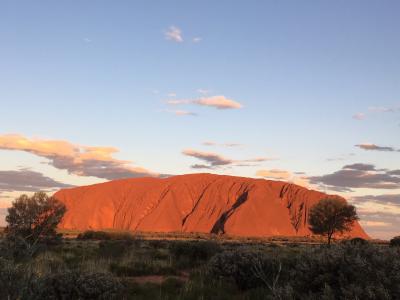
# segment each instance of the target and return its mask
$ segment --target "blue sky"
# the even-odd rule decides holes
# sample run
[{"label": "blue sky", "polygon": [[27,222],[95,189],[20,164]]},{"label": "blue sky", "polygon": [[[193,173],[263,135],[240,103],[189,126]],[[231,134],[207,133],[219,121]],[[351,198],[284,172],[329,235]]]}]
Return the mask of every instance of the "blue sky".
[{"label": "blue sky", "polygon": [[[22,182],[34,171],[61,184],[81,185],[116,178],[122,174],[116,165],[134,176],[148,172],[152,175],[206,172],[286,180],[333,193],[339,193],[357,205],[366,229],[373,236],[386,238],[394,234],[400,223],[400,187],[396,172],[400,167],[400,22],[399,1],[150,1],[1,1],[0,6],[0,97],[2,115],[0,119],[0,172]],[[68,153],[70,160],[61,162],[60,153],[66,147],[77,147],[84,152],[90,147],[114,147],[115,153],[99,149],[81,157],[79,153]],[[6,207],[14,195],[21,192],[12,189],[13,182],[0,183],[2,207]],[[89,159],[115,169],[116,174],[96,174],[98,170],[85,164]],[[48,186],[38,184],[37,188],[57,188],[47,180]],[[228,101],[228,106],[221,110],[221,101]],[[348,185],[349,176],[355,176],[355,182]],[[136,174],[132,167],[145,169]],[[359,181],[368,176],[368,185]],[[61,140],[68,144],[50,144]],[[202,164],[206,169],[192,168]]]}]

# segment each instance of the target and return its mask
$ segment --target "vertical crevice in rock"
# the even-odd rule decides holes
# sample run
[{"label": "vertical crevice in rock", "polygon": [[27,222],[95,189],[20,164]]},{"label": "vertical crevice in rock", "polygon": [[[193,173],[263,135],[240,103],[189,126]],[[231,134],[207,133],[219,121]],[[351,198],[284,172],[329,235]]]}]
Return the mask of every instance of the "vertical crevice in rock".
[{"label": "vertical crevice in rock", "polygon": [[248,191],[246,191],[240,195],[236,201],[229,210],[225,211],[219,218],[213,226],[211,230],[211,233],[218,234],[225,234],[225,223],[238,207],[242,205],[247,200],[248,196]]}]

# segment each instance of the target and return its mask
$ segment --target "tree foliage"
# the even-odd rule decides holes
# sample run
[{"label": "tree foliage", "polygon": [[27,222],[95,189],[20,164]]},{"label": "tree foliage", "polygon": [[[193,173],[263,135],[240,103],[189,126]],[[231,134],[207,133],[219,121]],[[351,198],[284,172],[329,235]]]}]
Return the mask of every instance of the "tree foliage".
[{"label": "tree foliage", "polygon": [[65,206],[55,198],[47,196],[45,192],[37,192],[32,196],[22,195],[16,199],[8,210],[8,214],[6,217],[6,221],[8,224],[5,230],[6,238],[15,245],[18,245],[27,250],[29,254],[33,254],[39,245],[53,243],[60,239],[61,235],[56,232],[57,226],[61,220],[66,210]]},{"label": "tree foliage", "polygon": [[358,218],[356,211],[356,208],[352,205],[347,204],[344,200],[336,198],[327,198],[323,199],[312,207],[310,211],[308,221],[310,230],[315,234],[326,235],[328,240],[328,244],[330,244],[333,235],[337,233],[343,233],[351,230],[353,224]]}]

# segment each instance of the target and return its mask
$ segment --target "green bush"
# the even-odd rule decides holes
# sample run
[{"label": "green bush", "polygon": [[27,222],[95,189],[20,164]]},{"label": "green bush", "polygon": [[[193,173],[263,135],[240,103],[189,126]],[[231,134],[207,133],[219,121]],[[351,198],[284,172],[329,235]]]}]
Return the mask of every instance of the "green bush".
[{"label": "green bush", "polygon": [[393,247],[400,247],[400,236],[397,236],[395,237],[390,240],[390,246]]},{"label": "green bush", "polygon": [[157,275],[173,275],[177,274],[177,270],[176,270],[167,264],[163,263],[159,261],[135,261],[137,262],[119,263],[110,263],[110,271],[118,276],[136,276]]},{"label": "green bush", "polygon": [[368,240],[362,238],[356,237],[355,238],[343,240],[342,243],[344,244],[348,244],[357,246],[362,245],[367,245],[369,244]]},{"label": "green bush", "polygon": [[79,234],[76,238],[79,240],[133,240],[137,240],[137,237],[132,234],[133,233],[127,232],[114,232],[98,231],[88,230]]},{"label": "green bush", "polygon": [[18,264],[14,264],[12,261],[0,258],[0,299],[19,299],[23,292],[26,287],[26,278],[27,274],[24,269],[22,265]]},{"label": "green bush", "polygon": [[105,258],[117,258],[121,257],[128,251],[129,251],[132,244],[132,240],[111,240],[107,241],[102,241],[99,243],[98,254],[100,257]]},{"label": "green bush", "polygon": [[187,266],[192,266],[197,264],[208,260],[217,253],[221,251],[221,247],[217,242],[211,241],[176,241],[171,243],[170,250],[172,256],[179,265],[180,263],[182,267]]},{"label": "green bush", "polygon": [[317,298],[324,293],[325,286],[329,286],[337,299],[395,299],[400,293],[400,265],[399,252],[388,248],[382,248],[370,245],[359,245],[343,244],[335,246],[330,249],[322,248],[306,251],[301,255],[295,258],[296,262],[295,267],[291,269],[290,281],[298,297],[312,296]]},{"label": "green bush", "polygon": [[[233,280],[238,287],[242,290],[261,287],[269,288],[271,291],[275,289],[282,271],[282,263],[280,258],[275,255],[268,255],[264,252],[243,250],[245,251],[228,251],[218,254],[211,259],[208,265],[208,269],[212,278],[225,280],[229,279]],[[274,281],[278,278],[278,279],[274,285]]]},{"label": "green bush", "polygon": [[52,299],[80,299],[84,300],[101,299],[120,299],[124,291],[124,287],[119,281],[119,280],[107,274],[99,273],[82,273],[75,271],[70,271],[68,272],[52,274],[45,276],[35,278],[30,285],[29,296],[29,300]]},{"label": "green bush", "polygon": [[107,232],[101,231],[95,231],[89,230],[87,231],[82,232],[84,233],[79,233],[77,237],[78,240],[110,240],[110,236]]}]

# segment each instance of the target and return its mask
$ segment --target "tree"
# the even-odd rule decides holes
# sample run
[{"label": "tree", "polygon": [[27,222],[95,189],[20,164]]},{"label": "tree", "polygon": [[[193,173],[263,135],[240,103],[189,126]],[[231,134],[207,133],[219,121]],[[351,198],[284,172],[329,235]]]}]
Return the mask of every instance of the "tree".
[{"label": "tree", "polygon": [[6,221],[8,224],[5,230],[6,239],[16,245],[20,245],[29,255],[33,255],[39,245],[53,243],[60,240],[61,235],[56,232],[57,225],[58,225],[66,211],[64,204],[63,204],[53,197],[49,197],[43,192],[37,192],[32,196],[22,195],[16,199],[8,210],[8,214],[6,217]]},{"label": "tree", "polygon": [[347,231],[350,231],[354,222],[359,219],[356,212],[356,208],[352,205],[347,204],[344,200],[336,198],[327,198],[321,200],[311,208],[308,220],[310,230],[315,234],[326,235],[330,246],[332,237],[336,233],[343,233]]}]

